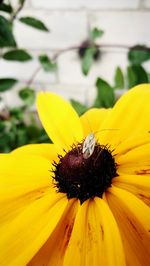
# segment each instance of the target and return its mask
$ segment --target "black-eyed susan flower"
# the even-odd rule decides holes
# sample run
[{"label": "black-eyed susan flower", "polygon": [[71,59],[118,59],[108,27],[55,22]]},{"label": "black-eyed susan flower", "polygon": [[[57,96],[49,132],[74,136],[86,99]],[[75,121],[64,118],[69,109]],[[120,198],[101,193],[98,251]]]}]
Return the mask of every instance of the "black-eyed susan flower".
[{"label": "black-eyed susan flower", "polygon": [[16,150],[9,155],[0,155],[0,266],[19,266],[28,265],[33,266],[121,266],[125,265],[136,266],[148,266],[150,262],[150,210],[149,206],[150,202],[150,85],[140,85],[131,90],[120,99],[112,110],[96,109],[90,110],[80,118],[67,101],[52,93],[39,93],[37,101],[37,106],[42,123],[54,144],[29,145]]}]

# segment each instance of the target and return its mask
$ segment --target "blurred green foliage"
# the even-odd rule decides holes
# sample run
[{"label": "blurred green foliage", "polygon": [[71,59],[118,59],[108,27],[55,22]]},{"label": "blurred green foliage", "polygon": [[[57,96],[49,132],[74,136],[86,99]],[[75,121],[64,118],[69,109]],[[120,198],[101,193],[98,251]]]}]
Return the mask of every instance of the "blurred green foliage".
[{"label": "blurred green foliage", "polygon": [[10,110],[10,115],[7,121],[2,119],[0,121],[0,151],[3,152],[9,152],[17,147],[27,144],[38,143],[45,143],[43,142],[49,143],[50,141],[43,128],[39,127],[37,127],[37,125],[32,122],[31,121],[29,125],[23,121],[23,118],[19,117],[15,117],[19,114],[16,114],[15,110]]},{"label": "blurred green foliage", "polygon": [[[38,68],[24,87],[19,89],[18,96],[22,102],[21,106],[13,108],[6,106],[0,111],[0,152],[8,152],[15,148],[25,144],[34,143],[50,142],[50,141],[45,131],[41,128],[39,122],[38,124],[36,115],[33,111],[33,106],[35,102],[35,89],[31,85],[34,78],[40,69],[46,72],[52,72],[57,71],[56,59],[61,53],[61,51],[52,58],[51,58],[46,54],[40,54],[37,58],[39,63]],[[86,106],[73,99],[70,100],[72,105],[80,116],[90,108],[95,107],[103,107],[108,108],[113,106],[116,100],[116,90],[120,90],[132,87],[140,83],[149,83],[150,77],[145,68],[144,65],[146,61],[150,60],[150,48],[144,45],[137,44],[132,47],[127,47],[128,66],[123,70],[118,66],[116,67],[113,84],[110,84],[105,80],[100,77],[98,77],[95,83],[96,91],[96,98],[91,106]],[[0,1],[0,56],[3,60],[12,61],[25,62],[32,60],[32,56],[26,49],[18,47],[18,45],[14,33],[14,23],[17,19],[19,23],[23,23],[27,26],[44,32],[47,34],[51,31],[40,19],[29,16],[23,17],[18,16],[25,4],[25,0],[18,0],[18,4],[14,6],[12,1],[3,0],[5,1]],[[89,32],[89,35],[78,47],[65,49],[65,51],[76,49],[81,61],[81,71],[86,77],[90,72],[93,65],[100,61],[103,54],[102,46],[100,41],[103,36],[104,32],[102,29],[94,28]],[[0,79],[0,99],[3,103],[3,93],[13,88],[18,81],[12,77],[4,77]]]},{"label": "blurred green foliage", "polygon": [[0,152],[9,152],[17,147],[27,144],[38,143],[43,143],[45,142],[49,144],[50,140],[43,128],[37,125],[35,114],[30,111],[29,113],[29,107],[34,103],[35,99],[35,91],[29,88],[23,88],[19,93],[20,98],[23,100],[23,104],[19,107],[16,107],[3,110],[0,114]]},{"label": "blurred green foliage", "polygon": [[41,65],[45,72],[52,72],[56,71],[57,67],[57,64],[50,59],[47,55],[43,54],[44,55],[39,55],[39,61]]}]

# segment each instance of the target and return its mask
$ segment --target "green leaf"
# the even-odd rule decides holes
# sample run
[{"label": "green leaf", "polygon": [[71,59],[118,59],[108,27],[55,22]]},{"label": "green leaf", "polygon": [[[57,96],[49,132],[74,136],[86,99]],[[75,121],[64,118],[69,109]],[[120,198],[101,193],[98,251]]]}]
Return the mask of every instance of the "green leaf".
[{"label": "green leaf", "polygon": [[86,108],[88,107],[84,105],[77,101],[73,99],[70,100],[71,104],[78,114],[79,116],[86,112],[88,108]]},{"label": "green leaf", "polygon": [[12,13],[13,10],[11,5],[9,4],[1,3],[0,6],[0,10],[8,13]]},{"label": "green leaf", "polygon": [[5,133],[7,132],[3,133],[0,137],[0,152],[4,152],[2,153],[6,152],[10,152],[11,148],[9,145],[9,135],[7,134]]},{"label": "green leaf", "polygon": [[16,45],[16,44],[12,31],[12,26],[11,24],[7,19],[0,15],[0,46],[1,48],[6,47],[15,47]]},{"label": "green leaf", "polygon": [[21,128],[17,131],[17,143],[18,145],[16,146],[21,146],[26,144],[28,142],[27,133],[26,135],[26,130]]},{"label": "green leaf", "polygon": [[47,55],[43,54],[44,55],[40,55],[39,58],[39,62],[40,62],[42,67],[45,72],[52,72],[56,71],[57,67],[56,63],[52,62],[51,60]]},{"label": "green leaf", "polygon": [[88,75],[89,72],[92,65],[94,61],[94,55],[96,50],[93,46],[93,48],[87,48],[85,52],[81,62],[82,64],[82,71],[84,75]]},{"label": "green leaf", "polygon": [[22,6],[24,4],[26,0],[19,0],[19,2]]},{"label": "green leaf", "polygon": [[128,87],[129,89],[135,86],[136,84],[136,78],[137,80],[136,75],[132,67],[133,66],[128,66],[127,69],[127,73]]},{"label": "green leaf", "polygon": [[113,106],[115,102],[115,96],[113,88],[105,81],[99,78],[98,78],[96,82],[97,92],[97,96],[94,103],[94,107],[103,107],[108,108]]},{"label": "green leaf", "polygon": [[128,54],[128,58],[130,62],[134,65],[139,65],[146,61],[150,59],[150,48],[147,47],[143,45],[137,45],[133,47],[129,50]]},{"label": "green leaf", "polygon": [[124,87],[124,78],[123,73],[120,67],[117,67],[116,70],[114,79],[115,81],[115,87],[113,88],[118,89],[123,89]]},{"label": "green leaf", "polygon": [[21,17],[19,20],[23,23],[28,25],[29,26],[36,28],[36,29],[48,32],[49,30],[45,25],[43,22],[38,19],[31,17]]},{"label": "green leaf", "polygon": [[32,59],[32,56],[26,51],[22,49],[14,49],[16,50],[12,50],[7,52],[3,54],[3,58],[7,60],[14,61],[19,61],[23,62],[28,61]]},{"label": "green leaf", "polygon": [[134,71],[132,66],[128,66],[127,69],[127,76],[128,84],[128,88],[131,88],[136,85],[137,81],[136,73]]},{"label": "green leaf", "polygon": [[19,96],[24,102],[27,106],[30,106],[34,103],[35,99],[35,91],[33,89],[26,87],[24,88],[23,89],[19,91]]},{"label": "green leaf", "polygon": [[1,78],[0,81],[0,92],[3,92],[8,90],[12,88],[17,82],[17,80],[12,78]]},{"label": "green leaf", "polygon": [[150,73],[147,73],[149,82],[150,84]]},{"label": "green leaf", "polygon": [[39,133],[40,129],[36,126],[34,125],[30,125],[26,127],[28,136],[30,140],[34,140],[38,139],[39,135]]},{"label": "green leaf", "polygon": [[0,116],[0,133],[1,135],[2,131],[4,131],[6,126],[5,125],[5,121],[2,121]]},{"label": "green leaf", "polygon": [[140,66],[133,66],[133,69],[136,74],[137,78],[137,84],[146,83],[150,82],[149,81],[148,78],[148,74],[147,73],[143,67],[139,65]]},{"label": "green leaf", "polygon": [[90,34],[90,39],[93,41],[97,40],[96,39],[101,37],[104,33],[104,31],[95,27],[96,28],[93,28]]},{"label": "green leaf", "polygon": [[143,83],[149,83],[148,75],[144,68],[141,66],[134,65],[132,66],[128,66],[127,70],[128,86],[130,88],[131,88],[136,85]]},{"label": "green leaf", "polygon": [[41,128],[39,132],[39,136],[37,140],[38,143],[52,143],[52,142],[43,128]]},{"label": "green leaf", "polygon": [[10,111],[10,115],[16,119],[19,120],[23,120],[24,114],[23,108],[21,107],[15,107],[13,108],[12,108],[8,111]]}]

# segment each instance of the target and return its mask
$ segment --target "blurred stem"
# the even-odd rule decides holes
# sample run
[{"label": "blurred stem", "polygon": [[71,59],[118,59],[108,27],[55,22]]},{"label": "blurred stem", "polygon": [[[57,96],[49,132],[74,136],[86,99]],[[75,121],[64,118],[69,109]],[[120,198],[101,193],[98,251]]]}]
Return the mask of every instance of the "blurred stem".
[{"label": "blurred stem", "polygon": [[13,14],[10,20],[12,22],[16,19],[19,13],[23,8],[26,0],[24,1],[22,1],[16,10]]},{"label": "blurred stem", "polygon": [[[130,49],[130,46],[126,45],[118,44],[96,44],[96,47],[99,48],[113,48],[128,49],[126,50]],[[55,61],[60,55],[66,52],[68,52],[73,50],[77,50],[81,47],[79,46],[73,46],[71,47],[70,47],[62,49],[55,53],[52,59]]]},{"label": "blurred stem", "polygon": [[41,66],[38,66],[37,70],[36,68],[35,70],[30,78],[27,82],[27,86],[30,86],[33,82],[37,75],[41,69]]},{"label": "blurred stem", "polygon": [[[63,54],[64,53],[71,51],[77,50],[81,47],[79,46],[70,46],[72,47],[68,47],[60,50],[55,53],[51,59],[55,62],[59,56]],[[96,47],[99,48],[115,48],[128,49],[126,50],[130,49],[130,46],[126,45],[118,44],[96,44]],[[30,86],[34,81],[34,80],[39,72],[42,68],[43,67],[39,66],[35,70],[30,78],[27,82],[27,86]]]}]

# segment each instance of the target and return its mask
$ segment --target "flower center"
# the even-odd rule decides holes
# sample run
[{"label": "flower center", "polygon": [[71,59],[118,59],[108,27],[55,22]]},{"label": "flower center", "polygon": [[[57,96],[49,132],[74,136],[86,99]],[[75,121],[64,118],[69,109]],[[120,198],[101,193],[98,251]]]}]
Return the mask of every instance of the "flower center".
[{"label": "flower center", "polygon": [[95,143],[92,153],[89,156],[85,157],[83,152],[83,148],[84,142],[74,147],[67,153],[63,156],[65,157],[59,156],[60,159],[58,163],[54,163],[55,167],[54,174],[55,172],[54,181],[59,193],[60,192],[66,193],[68,198],[73,198],[75,197],[79,199],[81,203],[82,203],[89,198],[96,196],[101,197],[104,192],[107,188],[111,186],[112,180],[113,177],[117,176],[116,168],[116,164],[111,152],[107,146],[103,146],[97,143]]}]

